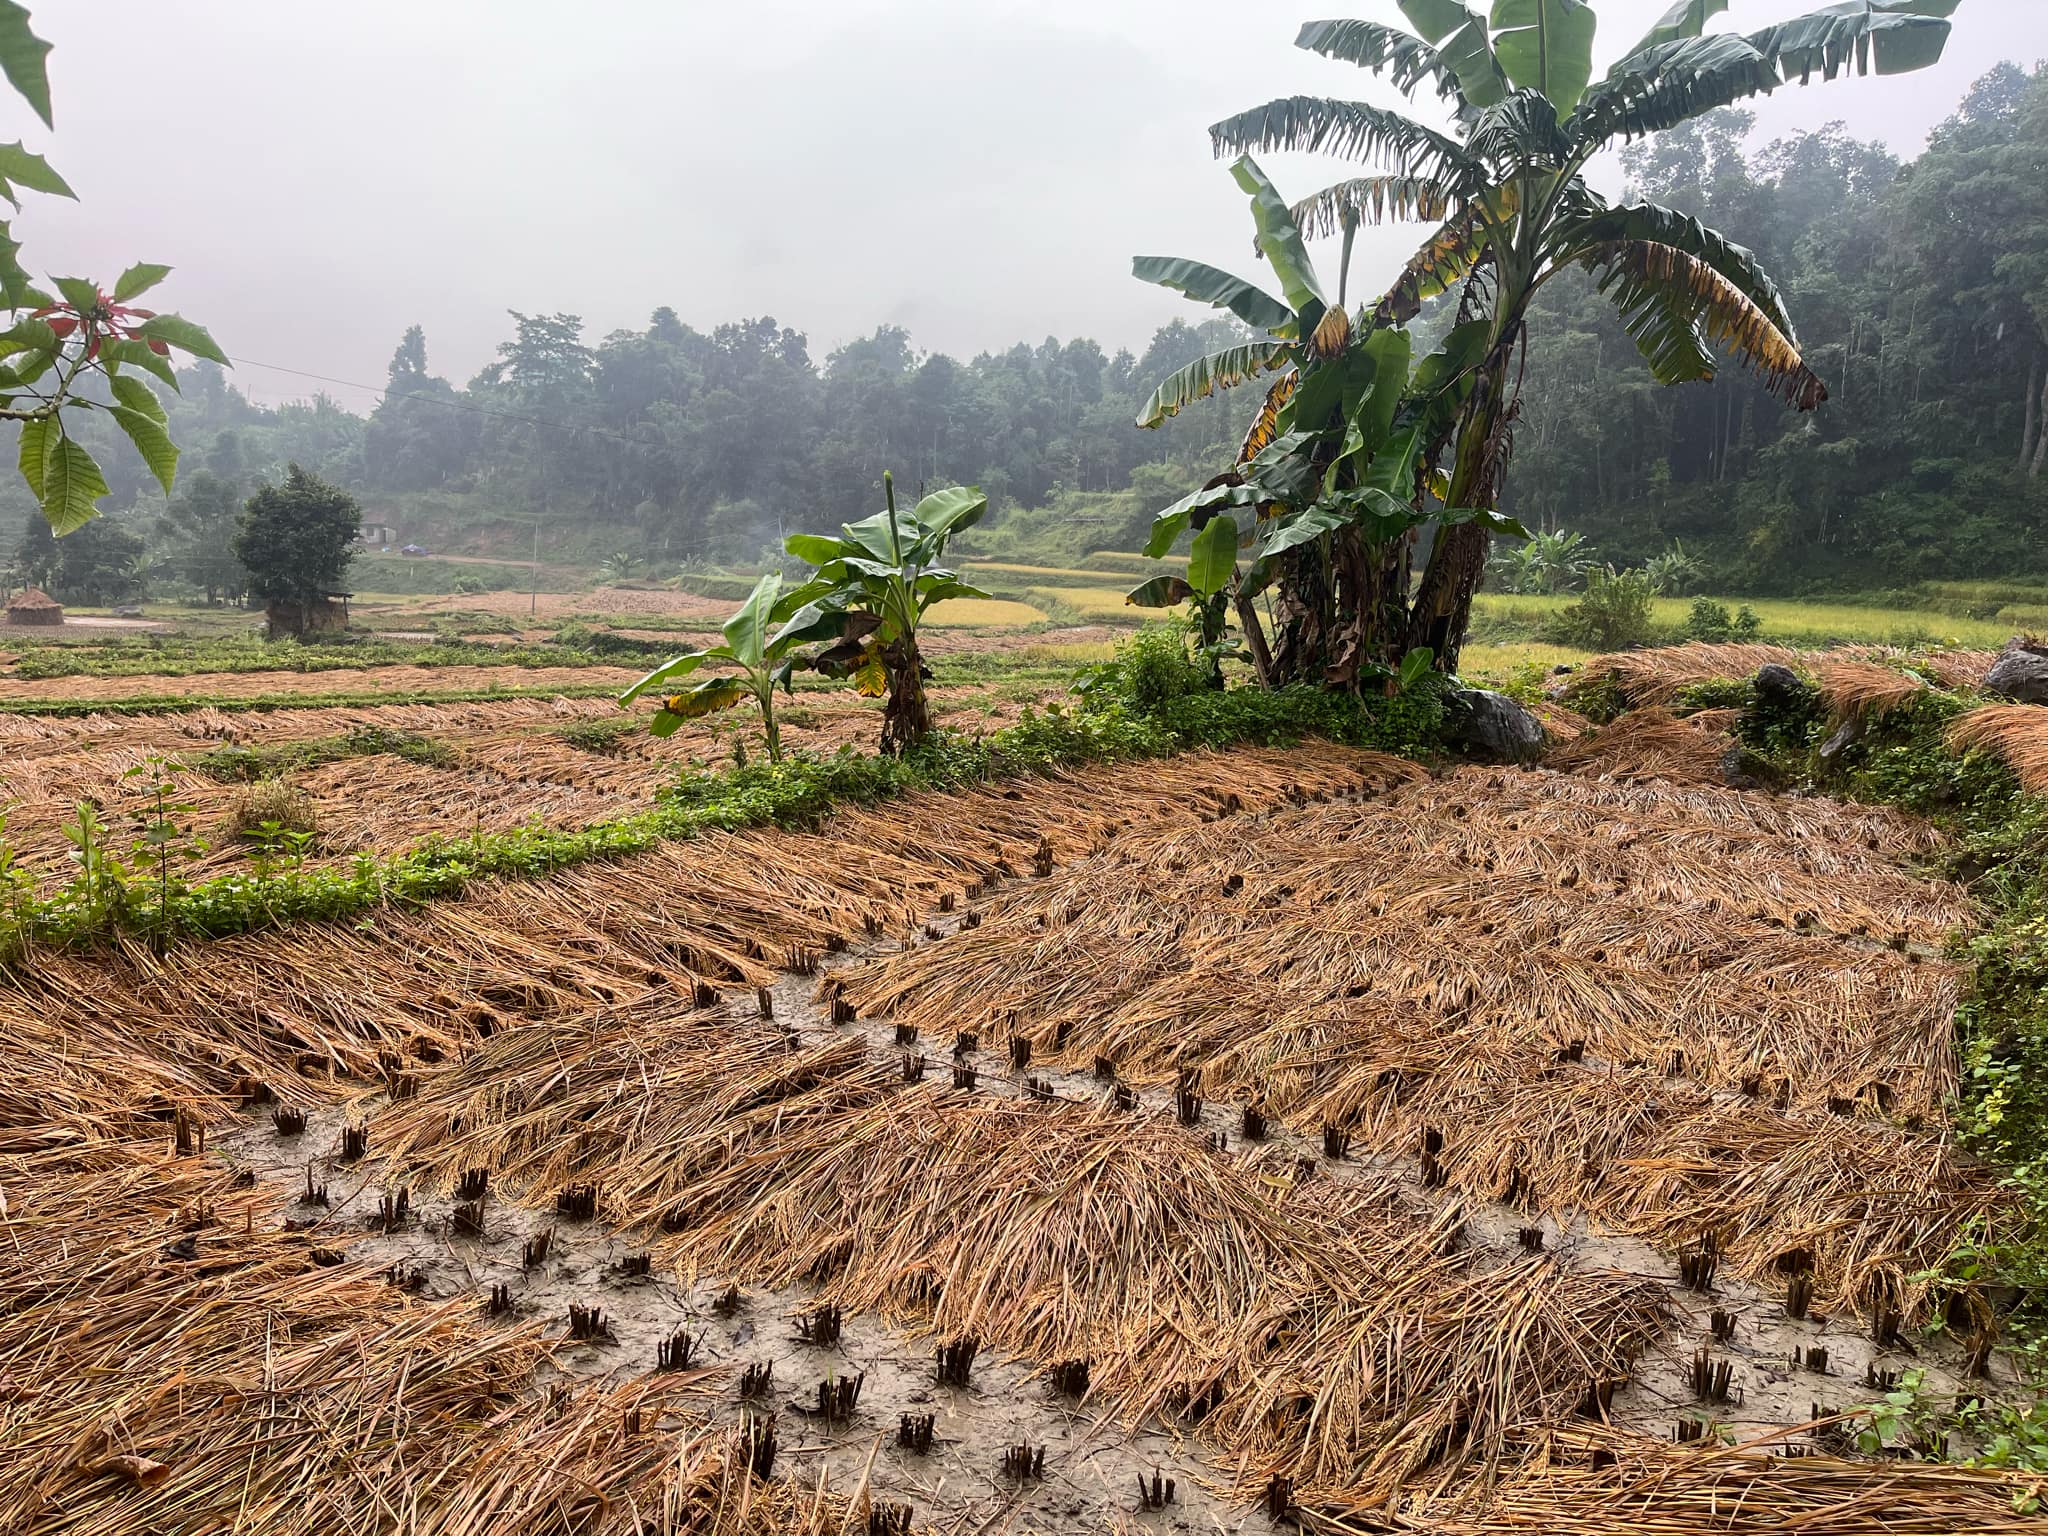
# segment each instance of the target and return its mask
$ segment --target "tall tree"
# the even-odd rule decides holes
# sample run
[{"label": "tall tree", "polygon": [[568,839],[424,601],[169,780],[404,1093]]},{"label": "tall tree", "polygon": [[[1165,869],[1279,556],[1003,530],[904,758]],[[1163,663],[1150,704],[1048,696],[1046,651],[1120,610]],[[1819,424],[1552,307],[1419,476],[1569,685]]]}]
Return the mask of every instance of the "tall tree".
[{"label": "tall tree", "polygon": [[[1415,33],[1366,21],[1309,22],[1296,45],[1385,75],[1407,94],[1427,82],[1456,112],[1452,134],[1372,103],[1306,96],[1283,97],[1211,127],[1218,154],[1265,150],[1324,151],[1381,162],[1386,172],[1335,184],[1294,210],[1304,230],[1349,236],[1363,224],[1415,219],[1441,222],[1367,317],[1375,325],[1406,324],[1433,295],[1459,290],[1462,311],[1488,322],[1487,344],[1458,428],[1446,500],[1454,508],[1496,508],[1518,403],[1514,369],[1531,303],[1545,282],[1573,266],[1592,273],[1661,383],[1713,378],[1723,347],[1746,361],[1788,405],[1807,411],[1826,399],[1826,389],[1807,364],[1776,286],[1750,252],[1675,209],[1646,201],[1612,206],[1583,180],[1585,164],[1601,151],[1783,85],[1850,71],[1888,74],[1920,68],[1940,58],[1958,0],[1859,0],[1743,35],[1706,33],[1728,0],[1680,0],[1596,82],[1591,68],[1596,15],[1584,0],[1496,0],[1489,16],[1456,0],[1398,0]],[[1470,522],[1437,538],[1410,616],[1410,646],[1432,648],[1442,667],[1455,667],[1488,548],[1486,528]]]},{"label": "tall tree", "polygon": [[266,486],[247,501],[233,550],[249,574],[249,588],[267,601],[278,625],[303,635],[316,614],[323,613],[328,595],[338,589],[354,556],[362,513],[353,496],[292,464],[282,485]]}]

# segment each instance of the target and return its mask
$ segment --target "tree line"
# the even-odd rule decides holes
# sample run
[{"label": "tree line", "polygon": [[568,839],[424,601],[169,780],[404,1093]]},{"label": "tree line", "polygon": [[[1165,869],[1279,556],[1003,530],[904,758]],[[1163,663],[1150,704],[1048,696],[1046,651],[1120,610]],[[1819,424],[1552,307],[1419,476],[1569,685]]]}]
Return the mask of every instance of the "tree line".
[{"label": "tree line", "polygon": [[2048,574],[2048,169],[2048,72],[2003,64],[1978,82],[1910,164],[1834,125],[1744,152],[1752,115],[1731,108],[1632,146],[1623,157],[1630,180],[1646,197],[1686,209],[1751,246],[1778,280],[1807,356],[1829,385],[1830,400],[1810,415],[1792,415],[1750,376],[1731,367],[1714,380],[1666,391],[1649,378],[1607,304],[1576,273],[1546,288],[1532,314],[1522,421],[1517,424],[1507,506],[1535,530],[1581,532],[1604,560],[1635,563],[1677,543],[1700,563],[1710,586],[1742,592],[1879,591],[1923,580]]},{"label": "tree line", "polygon": [[[959,362],[888,325],[815,359],[803,332],[762,317],[697,330],[662,308],[645,325],[592,339],[574,314],[515,315],[496,359],[461,386],[434,373],[420,326],[399,340],[378,407],[361,416],[325,399],[258,407],[210,362],[179,370],[183,393],[164,401],[186,460],[168,505],[139,461],[102,452],[115,517],[87,525],[33,562],[66,601],[118,601],[142,590],[223,600],[240,590],[230,543],[243,499],[294,462],[347,488],[409,538],[521,554],[538,520],[557,559],[623,552],[655,576],[693,559],[746,565],[774,552],[789,529],[857,519],[871,507],[885,465],[908,484],[976,483],[990,495],[991,518],[975,535],[1015,554],[1079,529],[1057,552],[1142,544],[1151,513],[1226,462],[1245,425],[1235,404],[1204,398],[1156,434],[1133,425],[1159,380],[1251,334],[1231,319],[1162,326],[1141,354],[1057,338]],[[2004,64],[1977,84],[1915,162],[1831,127],[1749,150],[1750,116],[1726,109],[1633,144],[1622,157],[1632,193],[1688,211],[1751,246],[1778,281],[1805,355],[1832,393],[1819,411],[1795,415],[1740,367],[1673,389],[1656,383],[1610,302],[1576,268],[1543,285],[1530,307],[1502,509],[1536,531],[1576,531],[1599,560],[1630,564],[1682,545],[1708,587],[1741,592],[1868,591],[1932,580],[2048,571],[2048,180],[2048,75]],[[1411,326],[1419,357],[1454,321],[1455,293],[1425,304]],[[112,426],[86,418],[75,433],[88,446],[113,448]],[[9,510],[26,520],[33,502],[10,485]]]}]

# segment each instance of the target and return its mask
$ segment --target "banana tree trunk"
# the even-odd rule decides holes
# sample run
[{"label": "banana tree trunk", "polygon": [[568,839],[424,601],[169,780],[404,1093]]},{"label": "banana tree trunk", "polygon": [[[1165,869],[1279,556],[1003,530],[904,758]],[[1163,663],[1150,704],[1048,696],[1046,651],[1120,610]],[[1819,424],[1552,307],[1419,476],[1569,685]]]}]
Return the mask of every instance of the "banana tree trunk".
[{"label": "banana tree trunk", "polygon": [[[1481,525],[1467,522],[1440,529],[1409,618],[1406,649],[1430,646],[1438,671],[1455,672],[1469,623],[1472,602],[1483,572],[1490,536]],[[1515,331],[1511,327],[1483,364],[1460,428],[1447,506],[1493,510],[1497,507],[1500,464],[1508,415],[1507,372]]]},{"label": "banana tree trunk", "polygon": [[1261,687],[1270,688],[1274,686],[1273,659],[1264,629],[1253,599],[1240,590],[1234,594],[1234,604],[1242,634],[1251,657],[1256,678]]},{"label": "banana tree trunk", "polygon": [[1274,631],[1271,641],[1271,683],[1275,687],[1296,683],[1321,684],[1329,661],[1329,638],[1326,622],[1329,586],[1319,551],[1311,543],[1285,553],[1275,586]]},{"label": "banana tree trunk", "polygon": [[884,708],[881,750],[886,755],[901,756],[921,743],[932,729],[924,686],[921,658],[915,645],[898,641],[884,649],[882,657],[887,677],[887,690]]}]

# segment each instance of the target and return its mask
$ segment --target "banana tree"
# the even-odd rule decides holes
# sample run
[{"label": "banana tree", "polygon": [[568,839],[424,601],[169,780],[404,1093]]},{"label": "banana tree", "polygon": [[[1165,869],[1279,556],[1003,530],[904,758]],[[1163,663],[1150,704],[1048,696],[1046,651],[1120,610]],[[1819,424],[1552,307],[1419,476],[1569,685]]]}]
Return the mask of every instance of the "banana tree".
[{"label": "banana tree", "polygon": [[[1596,81],[1591,60],[1597,17],[1587,0],[1496,0],[1488,13],[1457,0],[1396,0],[1415,32],[1356,19],[1308,22],[1296,45],[1383,75],[1407,95],[1429,83],[1454,111],[1455,127],[1446,133],[1369,102],[1286,96],[1211,126],[1217,154],[1312,150],[1380,163],[1383,173],[1340,182],[1293,208],[1293,221],[1310,236],[1343,235],[1345,267],[1359,226],[1417,219],[1437,225],[1371,313],[1372,326],[1404,326],[1430,297],[1461,289],[1460,317],[1486,327],[1473,380],[1460,405],[1446,501],[1455,507],[1496,508],[1517,404],[1513,361],[1530,303],[1544,282],[1574,267],[1591,273],[1661,383],[1713,378],[1727,349],[1795,410],[1816,408],[1828,392],[1807,364],[1777,288],[1750,252],[1680,212],[1648,202],[1612,205],[1584,181],[1585,165],[1601,151],[1783,85],[1847,72],[1891,74],[1923,68],[1940,58],[1958,0],[1848,0],[1746,35],[1706,32],[1729,0],[1679,0]],[[1477,518],[1448,529],[1436,543],[1408,619],[1408,644],[1433,648],[1442,667],[1454,669],[1487,550],[1488,528]],[[1247,374],[1266,354],[1254,348],[1205,360],[1168,383],[1191,397],[1207,382]]]},{"label": "banana tree", "polygon": [[[1255,163],[1244,156],[1230,170],[1251,201],[1257,248],[1277,277],[1284,299],[1217,268],[1176,258],[1140,257],[1133,274],[1232,312],[1267,338],[1201,360],[1162,383],[1139,420],[1152,426],[1196,398],[1264,371],[1277,374],[1230,470],[1156,515],[1146,553],[1161,558],[1189,527],[1197,531],[1187,577],[1156,578],[1132,591],[1129,602],[1155,606],[1196,598],[1206,643],[1215,643],[1223,609],[1219,590],[1204,581],[1235,570],[1239,511],[1249,513],[1248,566],[1229,583],[1241,626],[1260,680],[1275,685],[1304,680],[1348,688],[1393,669],[1408,649],[1406,598],[1412,536],[1425,523],[1488,522],[1503,532],[1521,531],[1488,511],[1444,510],[1435,462],[1450,433],[1484,343],[1483,324],[1456,326],[1440,349],[1412,367],[1412,339],[1369,309],[1348,313],[1343,275],[1333,302],[1315,272],[1293,213]],[[1269,640],[1252,603],[1271,588]]]},{"label": "banana tree", "polygon": [[1231,651],[1227,640],[1228,608],[1236,583],[1239,530],[1235,517],[1221,512],[1204,515],[1206,520],[1193,539],[1185,575],[1159,575],[1139,584],[1125,597],[1128,604],[1151,608],[1172,608],[1188,602],[1194,615],[1201,654],[1208,665],[1211,686],[1220,689],[1225,685],[1221,665]]},{"label": "banana tree", "polygon": [[923,684],[930,675],[919,650],[919,626],[931,605],[953,598],[989,596],[940,564],[951,536],[978,521],[987,509],[987,497],[975,487],[946,488],[925,497],[912,509],[898,511],[891,474],[883,473],[885,510],[857,523],[843,525],[838,537],[797,533],[784,541],[787,552],[817,567],[805,588],[806,604],[791,615],[776,640],[834,640],[811,663],[827,676],[852,677],[862,695],[885,698],[881,750],[898,755],[919,744],[932,729]]},{"label": "banana tree", "polygon": [[[817,595],[807,584],[784,592],[782,573],[773,571],[758,580],[745,602],[722,626],[724,643],[684,653],[658,666],[619,695],[620,706],[685,679],[695,678],[689,686],[665,694],[649,725],[653,736],[666,738],[687,722],[752,700],[760,713],[770,762],[781,761],[780,727],[774,711],[774,692],[778,685],[789,693],[796,659],[793,653],[807,636],[788,627],[786,622]],[[725,667],[737,670],[698,677],[705,667]],[[771,636],[775,624],[785,628]]]}]

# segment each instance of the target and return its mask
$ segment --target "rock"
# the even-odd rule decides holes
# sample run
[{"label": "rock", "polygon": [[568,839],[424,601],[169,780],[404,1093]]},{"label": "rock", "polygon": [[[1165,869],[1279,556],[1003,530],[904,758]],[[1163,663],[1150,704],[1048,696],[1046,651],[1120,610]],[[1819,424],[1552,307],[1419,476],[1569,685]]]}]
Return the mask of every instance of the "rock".
[{"label": "rock", "polygon": [[1804,685],[1796,672],[1784,665],[1773,663],[1760,667],[1754,679],[1754,689],[1760,702],[1773,703],[1785,703],[1797,698],[1804,690]]},{"label": "rock", "polygon": [[2017,639],[2008,644],[1985,675],[1982,689],[1984,693],[2026,703],[2048,704],[2048,645],[2032,644]]},{"label": "rock", "polygon": [[1784,788],[1783,776],[1767,761],[1739,743],[1730,746],[1723,754],[1718,764],[1721,782],[1730,788],[1739,790],[1777,792]]},{"label": "rock", "polygon": [[1845,720],[1819,749],[1819,756],[1824,760],[1829,760],[1860,740],[1864,734],[1865,722],[1861,715],[1854,715]]},{"label": "rock", "polygon": [[1543,727],[1534,715],[1512,698],[1490,690],[1463,688],[1454,690],[1449,697],[1450,742],[1470,755],[1494,762],[1523,763],[1533,761],[1540,753],[1545,740]]},{"label": "rock", "polygon": [[1762,787],[1760,779],[1751,771],[1750,756],[1740,744],[1730,746],[1722,756],[1718,765],[1723,783],[1731,788],[1741,790],[1754,790]]}]

